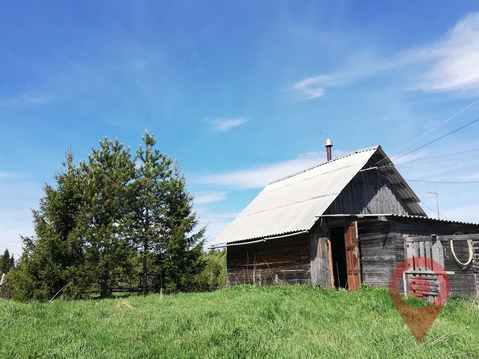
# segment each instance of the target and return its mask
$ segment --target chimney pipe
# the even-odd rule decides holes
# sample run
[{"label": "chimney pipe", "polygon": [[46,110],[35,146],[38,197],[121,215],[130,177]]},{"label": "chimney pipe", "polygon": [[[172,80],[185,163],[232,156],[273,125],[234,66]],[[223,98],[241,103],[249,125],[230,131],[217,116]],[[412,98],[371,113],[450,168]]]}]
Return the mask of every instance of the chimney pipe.
[{"label": "chimney pipe", "polygon": [[331,149],[333,145],[333,144],[331,139],[327,139],[325,145],[327,153],[327,161],[331,161],[332,157],[332,154]]}]

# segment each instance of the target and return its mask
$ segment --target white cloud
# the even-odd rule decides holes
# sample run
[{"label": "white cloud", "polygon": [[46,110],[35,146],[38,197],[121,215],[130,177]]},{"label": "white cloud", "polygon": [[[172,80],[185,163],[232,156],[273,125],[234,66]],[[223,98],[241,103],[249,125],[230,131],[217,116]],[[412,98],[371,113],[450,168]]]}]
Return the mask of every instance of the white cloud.
[{"label": "white cloud", "polygon": [[213,119],[208,119],[205,121],[212,125],[213,125],[214,130],[218,132],[224,132],[229,130],[235,127],[242,125],[248,121],[247,119],[243,118],[217,118]]},{"label": "white cloud", "polygon": [[309,100],[323,96],[326,92],[326,88],[336,87],[349,84],[361,79],[386,70],[397,65],[393,62],[390,62],[378,59],[368,53],[362,53],[351,57],[343,70],[317,76],[309,77],[294,84],[286,90],[293,91],[297,95],[299,100]]},{"label": "white cloud", "polygon": [[206,243],[205,247],[209,247],[214,240],[238,215],[240,211],[235,212],[215,213],[210,213],[206,211],[198,211],[199,216],[200,220],[200,226],[206,226]]},{"label": "white cloud", "polygon": [[213,192],[207,191],[205,192],[199,192],[195,193],[194,197],[194,201],[195,205],[199,205],[204,204],[217,202],[221,201],[225,199],[228,192]]},{"label": "white cloud", "polygon": [[453,29],[448,34],[445,40],[425,49],[421,50],[422,55],[426,60],[431,61],[432,68],[418,79],[421,81],[417,84],[416,88],[424,91],[445,91],[458,90],[462,91],[471,90],[479,93],[479,13],[473,13],[466,16],[463,20],[459,21]]},{"label": "white cloud", "polygon": [[389,72],[396,73],[389,70],[407,69],[400,81],[406,81],[407,85],[399,84],[395,87],[411,90],[416,90],[428,92],[437,91],[467,91],[479,94],[479,13],[471,13],[457,23],[452,30],[447,33],[443,40],[417,48],[410,49],[394,55],[389,60],[375,56],[361,54],[352,56],[342,70],[303,79],[287,89],[292,92],[301,100],[309,100],[320,97],[326,93],[326,89],[350,84],[362,79]]},{"label": "white cloud", "polygon": [[312,77],[298,82],[292,86],[290,90],[297,91],[300,95],[300,100],[308,100],[320,97],[324,95],[325,91],[324,87],[325,85],[324,81],[324,77],[329,75],[324,75],[320,76]]},{"label": "white cloud", "polygon": [[199,180],[203,183],[224,186],[236,189],[253,189],[262,188],[271,182],[309,168],[324,162],[326,158],[325,152],[314,152],[300,155],[295,159],[272,164],[265,165],[261,167],[236,171],[220,174],[205,176]]}]

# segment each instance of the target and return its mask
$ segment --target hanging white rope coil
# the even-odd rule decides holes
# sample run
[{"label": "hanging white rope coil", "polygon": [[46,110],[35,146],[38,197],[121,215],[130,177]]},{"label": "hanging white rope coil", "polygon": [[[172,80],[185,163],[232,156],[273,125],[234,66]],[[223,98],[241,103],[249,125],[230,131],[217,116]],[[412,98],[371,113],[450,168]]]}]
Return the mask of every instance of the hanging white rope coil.
[{"label": "hanging white rope coil", "polygon": [[450,240],[450,245],[451,251],[457,263],[461,264],[463,266],[468,266],[471,262],[473,258],[473,249],[472,242],[469,238],[467,241],[469,253],[469,258],[467,262],[465,263],[461,262],[456,255],[455,251],[454,250],[453,240]]}]

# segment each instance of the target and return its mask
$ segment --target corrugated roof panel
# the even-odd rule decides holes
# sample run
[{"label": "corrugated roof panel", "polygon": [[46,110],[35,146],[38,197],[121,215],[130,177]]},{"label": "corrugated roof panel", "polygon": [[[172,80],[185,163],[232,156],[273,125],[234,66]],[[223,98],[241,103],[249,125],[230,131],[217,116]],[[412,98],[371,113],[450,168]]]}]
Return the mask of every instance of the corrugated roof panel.
[{"label": "corrugated roof panel", "polygon": [[366,164],[379,147],[377,146],[355,152],[346,156],[336,159],[272,183],[264,188],[258,195],[217,238],[213,244],[228,243],[300,231],[308,230],[313,226],[319,215],[323,214],[344,188]]}]

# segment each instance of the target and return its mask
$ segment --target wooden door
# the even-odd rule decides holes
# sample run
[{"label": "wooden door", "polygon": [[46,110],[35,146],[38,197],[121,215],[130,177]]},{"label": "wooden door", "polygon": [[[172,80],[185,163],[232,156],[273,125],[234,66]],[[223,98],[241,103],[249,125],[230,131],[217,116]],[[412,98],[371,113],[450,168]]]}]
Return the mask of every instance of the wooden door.
[{"label": "wooden door", "polygon": [[357,227],[357,222],[351,222],[350,224],[346,224],[344,230],[345,243],[348,286],[350,292],[357,290],[360,286],[361,281],[360,278],[360,263],[358,242]]}]

